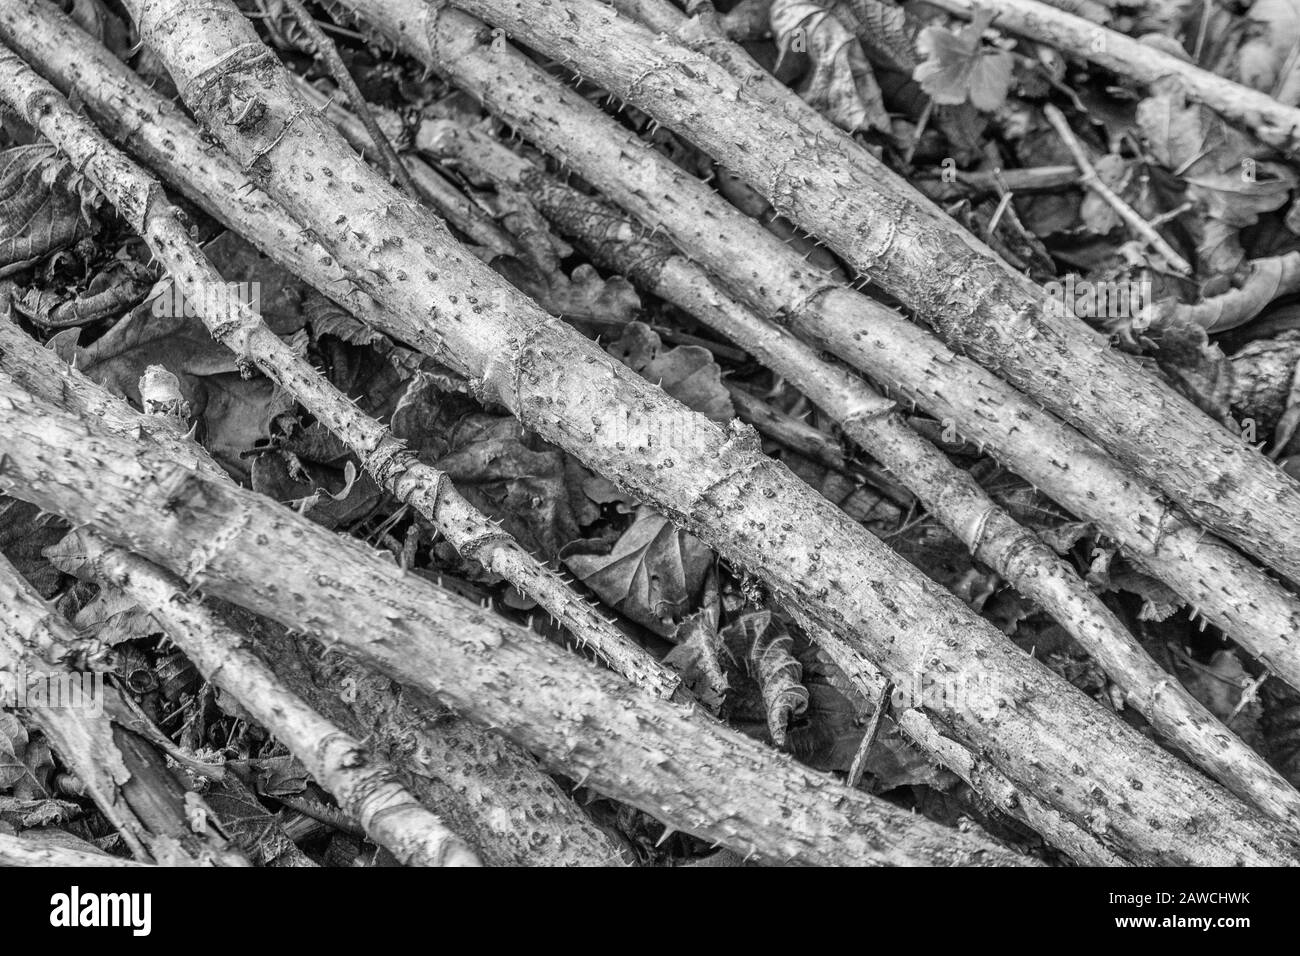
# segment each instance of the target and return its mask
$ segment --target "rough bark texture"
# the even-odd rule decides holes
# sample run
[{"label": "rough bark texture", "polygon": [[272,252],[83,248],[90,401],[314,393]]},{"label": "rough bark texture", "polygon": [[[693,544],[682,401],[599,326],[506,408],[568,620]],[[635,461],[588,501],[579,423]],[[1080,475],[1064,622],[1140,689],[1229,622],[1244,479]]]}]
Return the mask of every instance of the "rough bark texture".
[{"label": "rough bark texture", "polygon": [[0,867],[136,867],[150,865],[99,852],[26,838],[0,834]]},{"label": "rough bark texture", "polygon": [[696,143],[758,190],[779,212],[824,241],[847,261],[924,318],[952,345],[968,353],[1093,438],[1131,468],[1155,482],[1198,519],[1293,579],[1300,579],[1300,485],[1255,449],[1244,443],[1079,321],[1052,316],[1042,290],[1010,267],[874,157],[794,115],[780,113],[714,61],[622,17],[597,0],[566,0],[540,4],[511,0],[458,0],[457,6],[483,18],[567,66]]},{"label": "rough bark texture", "polygon": [[1033,0],[926,0],[934,6],[968,19],[977,8],[994,13],[993,25],[1052,46],[1066,54],[1086,60],[1115,73],[1150,86],[1167,77],[1176,77],[1189,96],[1234,122],[1254,131],[1263,141],[1287,151],[1300,150],[1300,109],[1286,105],[1269,95],[1234,82],[1157,48],[1068,12]]},{"label": "rough bark texture", "polygon": [[489,46],[480,23],[453,10],[441,10],[436,17],[424,0],[342,0],[404,50],[450,77],[652,228],[669,234],[679,247],[724,279],[731,291],[766,318],[786,322],[803,337],[825,347],[961,432],[1077,515],[1092,520],[1149,571],[1169,584],[1207,619],[1229,633],[1291,683],[1300,687],[1300,655],[1296,647],[1300,610],[1296,598],[1219,539],[1192,525],[1165,499],[1117,465],[1105,452],[975,363],[952,353],[932,336],[880,304],[836,284],[775,237],[515,51]]},{"label": "rough bark texture", "polygon": [[[573,828],[547,833],[539,824],[556,814],[541,791],[528,785],[527,758],[493,735],[483,734],[435,706],[422,705],[436,716],[424,717],[421,706],[404,699],[412,692],[367,672],[339,655],[324,655],[315,644],[244,612],[237,627],[254,636],[257,652],[270,660],[277,679],[331,720],[361,736],[405,770],[410,785],[428,806],[438,807],[457,831],[476,837],[487,864],[511,865],[618,862],[607,847],[585,845]],[[72,412],[95,417],[117,434],[144,437],[161,444],[170,458],[224,481],[226,473],[193,443],[178,439],[173,430],[133,410],[66,365],[11,324],[0,321],[0,369],[16,377],[29,391]],[[935,742],[934,754],[1001,809],[1022,820],[1081,864],[1109,865],[1120,859],[1089,833],[1032,797],[1019,793],[1009,781],[955,741],[943,738],[918,714],[925,735],[911,734],[923,748]],[[340,687],[353,689],[345,698],[336,691]],[[467,811],[466,806],[488,811],[476,814]],[[981,767],[981,773],[968,775],[970,767]],[[467,774],[466,755],[475,771]],[[490,822],[494,832],[481,832]]]},{"label": "rough bark texture", "polygon": [[0,96],[71,159],[112,202],[148,244],[190,302],[203,303],[200,316],[215,338],[233,350],[240,360],[256,366],[341,438],[355,453],[381,486],[428,518],[464,558],[478,561],[516,586],[562,622],[578,642],[591,648],[603,661],[635,683],[670,698],[681,682],[677,675],[607,621],[552,572],[530,557],[513,537],[493,524],[455,489],[446,474],[419,461],[377,421],[363,413],[304,358],[272,332],[252,309],[232,296],[212,294],[225,286],[166,198],[160,186],[106,140],[94,126],[74,113],[60,94],[7,50],[0,52]]},{"label": "rough bark texture", "polygon": [[789,332],[764,321],[716,286],[704,270],[676,252],[666,240],[645,236],[613,206],[568,187],[489,136],[452,121],[443,121],[421,138],[425,146],[503,187],[523,190],[545,216],[603,267],[634,276],[648,289],[734,341],[763,364],[791,382],[840,423],[845,433],[885,466],[986,565],[995,569],[1022,594],[1047,611],[1099,662],[1139,712],[1163,735],[1229,789],[1291,827],[1300,827],[1300,793],[1158,665],[1075,571],[1046,544],[997,505],[967,472],[953,465],[942,452],[914,432],[887,400],[860,379],[829,363]]},{"label": "rough bark texture", "polygon": [[[426,11],[422,0],[395,0],[368,13],[412,54],[432,64],[433,46],[446,56],[447,72],[655,229],[662,229],[731,285],[733,291],[768,318],[787,319],[799,334],[826,347],[946,421],[1078,515],[1090,519],[1209,620],[1231,634],[1281,676],[1300,687],[1300,655],[1293,650],[1300,611],[1294,598],[1221,541],[1186,522],[1170,505],[1116,466],[1099,448],[1036,407],[980,366],[954,355],[930,335],[870,299],[836,286],[781,242],[515,52],[493,53],[477,39],[473,19],[448,9],[423,31],[401,17]],[[388,322],[369,295],[342,292],[350,285],[325,249],[285,230],[290,215],[254,185],[221,153],[204,148],[193,125],[43,0],[20,0],[12,7],[0,7],[0,28],[7,41],[79,94],[102,122],[211,214],[359,316],[383,327]]]},{"label": "rough bark texture", "polygon": [[[473,202],[447,181],[435,170],[417,157],[411,156],[403,160],[416,188],[422,196],[439,214],[476,244],[495,255],[518,255],[516,242]],[[365,153],[369,146],[369,136],[361,120],[300,78],[295,76],[295,83],[306,99],[324,110],[326,117],[335,124],[358,152]]]},{"label": "rough bark texture", "polygon": [[547,787],[539,787],[534,780],[541,778],[536,761],[506,738],[483,730],[415,689],[368,671],[351,658],[324,650],[318,642],[234,606],[222,609],[238,628],[254,637],[259,652],[292,690],[333,721],[369,743],[371,748],[402,769],[408,786],[478,848],[481,859],[488,866],[617,866],[634,862],[635,856],[622,837],[604,831],[588,819],[569,794],[546,778]]},{"label": "rough bark texture", "polygon": [[1098,841],[1093,834],[1079,827],[1056,811],[1035,798],[1020,793],[1004,775],[955,741],[943,736],[919,710],[907,710],[897,718],[900,729],[926,751],[940,756],[944,764],[975,790],[990,800],[996,807],[1028,825],[1037,832],[1049,837],[1054,846],[1068,854],[1077,864],[1089,866],[1129,866],[1128,861]]},{"label": "rough bark texture", "polygon": [[[192,829],[183,790],[170,774],[164,756],[133,731],[115,721],[112,714],[124,711],[115,688],[105,683],[99,709],[32,700],[27,709],[56,752],[79,779],[106,818],[119,831],[125,844],[141,862],[186,865],[247,866],[249,861],[215,828]],[[65,670],[65,659],[80,642],[70,625],[55,609],[45,603],[4,556],[0,554],[0,672],[7,672],[7,684],[13,686],[33,673]]]},{"label": "rough bark texture", "polygon": [[0,37],[38,70],[58,74],[53,80],[66,93],[84,88],[93,93],[95,115],[116,142],[132,151],[180,188],[186,197],[228,227],[261,228],[247,238],[295,275],[304,277],[317,289],[362,320],[377,325],[380,311],[374,300],[351,282],[349,275],[320,244],[314,235],[259,189],[251,185],[247,175],[223,153],[204,144],[182,109],[157,93],[47,0],[18,0],[0,5]]},{"label": "rough bark texture", "polygon": [[[1030,826],[1056,847],[1069,853],[1076,862],[1087,865],[1126,865],[1130,862],[1104,833],[1095,832],[1021,789],[977,753],[943,734],[921,710],[911,709],[894,715],[899,727],[921,750],[934,756],[998,808]],[[858,685],[870,689],[869,700],[879,700],[885,696],[887,677],[863,656],[850,652],[830,655],[834,664],[846,675],[852,675]],[[786,608],[807,635],[816,642],[821,635],[822,627],[793,605]]]},{"label": "rough bark texture", "polygon": [[390,766],[370,755],[360,742],[340,730],[286,689],[267,666],[245,647],[246,638],[229,628],[189,596],[185,584],[140,558],[111,545],[92,534],[80,534],[76,543],[84,550],[78,557],[95,576],[124,590],[156,619],[201,672],[224,688],[297,756],[315,779],[338,800],[340,807],[361,824],[367,835],[407,866],[478,866],[480,862],[464,841],[415,799],[398,780]]},{"label": "rough bark texture", "polygon": [[392,181],[396,182],[411,196],[419,196],[418,191],[404,162],[379,126],[333,42],[320,27],[300,0],[282,0],[283,5],[294,18],[306,35],[307,40],[318,58],[324,61],[333,79],[346,95],[352,109],[364,127],[369,141],[368,146],[377,152]]},{"label": "rough bark texture", "polygon": [[[347,651],[394,680],[409,684],[524,745],[555,769],[606,795],[628,802],[678,829],[772,861],[829,864],[1015,864],[1025,859],[977,837],[961,834],[844,787],[737,733],[692,717],[693,707],[664,702],[381,559],[362,543],[340,537],[253,493],[181,468],[153,449],[105,434],[32,398],[0,373],[0,484],[47,510],[56,511],[181,576],[189,584]],[[1211,808],[1202,823],[1231,832],[1229,854],[1214,850],[1213,859],[1280,862],[1300,855],[1300,848],[1222,791],[1203,784],[1192,805]],[[1189,773],[1169,757],[1160,782]]]},{"label": "rough bark texture", "polygon": [[[197,8],[172,0],[128,3],[145,37],[170,70],[183,96],[238,159],[388,306],[388,318],[404,320],[402,337],[473,377],[480,396],[508,407],[527,425],[660,510],[789,599],[809,607],[840,639],[857,643],[895,681],[941,668],[964,679],[982,675],[1000,688],[997,712],[987,717],[946,703],[935,707],[935,718],[991,757],[1010,778],[1082,820],[1103,812],[1117,838],[1153,860],[1221,852],[1222,841],[1197,840],[1194,848],[1162,819],[1194,806],[1203,823],[1262,826],[1239,806],[1201,815],[1200,808],[1227,797],[1123,727],[920,574],[779,465],[761,454],[751,429],[733,426],[723,429],[670,399],[467,257],[437,220],[407,204],[355,156],[346,143],[297,96],[284,71],[233,5],[212,0]],[[1134,764],[1156,766],[1160,787],[1132,786]],[[1293,852],[1289,838],[1267,826],[1269,850],[1248,839],[1264,853]],[[1095,771],[1086,781],[1073,771],[1084,752]],[[1200,793],[1195,799],[1167,799],[1184,786]],[[1118,760],[1111,773],[1098,769],[1097,760]]]},{"label": "rough bark texture", "polygon": [[[294,679],[301,667],[279,668],[300,659],[275,649],[294,642],[251,614],[237,624],[271,649],[278,675],[318,710],[370,742],[402,770],[417,795],[470,841],[488,865],[575,866],[602,865],[622,859],[626,848],[599,829],[526,752],[510,742],[438,706],[417,708],[408,703],[395,683],[374,677],[353,664],[335,660],[326,693],[321,682]],[[157,448],[166,459],[225,484],[230,478],[203,449],[152,417],[142,415],[66,364],[7,321],[0,321],[0,368],[28,391],[64,411],[96,421],[106,432]],[[339,688],[356,688],[356,700],[343,707]]]},{"label": "rough bark texture", "polygon": [[154,443],[171,455],[176,463],[218,480],[228,480],[228,475],[198,443],[179,438],[172,423],[155,416],[144,415],[61,360],[55,352],[42,346],[15,324],[8,303],[0,304],[0,370],[9,375],[28,392],[77,416],[97,420],[108,432]]}]

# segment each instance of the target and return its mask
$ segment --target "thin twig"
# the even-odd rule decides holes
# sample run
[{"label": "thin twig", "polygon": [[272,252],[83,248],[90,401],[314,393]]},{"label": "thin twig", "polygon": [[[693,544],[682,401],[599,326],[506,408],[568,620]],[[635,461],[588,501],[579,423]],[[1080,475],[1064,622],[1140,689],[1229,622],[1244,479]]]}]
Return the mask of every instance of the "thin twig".
[{"label": "thin twig", "polygon": [[1102,181],[1083,146],[1070,127],[1063,113],[1055,105],[1047,104],[1044,108],[1045,116],[1071,153],[1080,169],[1080,183],[1094,192],[1115,211],[1134,233],[1153,247],[1175,271],[1185,275],[1191,273],[1192,267],[1153,227],[1126,202]]},{"label": "thin twig", "polygon": [[846,784],[851,788],[856,788],[861,778],[867,756],[878,735],[888,708],[893,688],[893,683],[886,679],[875,702],[876,706],[850,767]]},{"label": "thin twig", "polygon": [[418,199],[420,195],[404,163],[377,123],[367,103],[341,58],[333,41],[327,36],[299,0],[284,0],[285,7],[295,18],[303,29],[319,56],[325,63],[335,81],[346,94],[353,111],[363,123],[392,179],[409,195]]}]

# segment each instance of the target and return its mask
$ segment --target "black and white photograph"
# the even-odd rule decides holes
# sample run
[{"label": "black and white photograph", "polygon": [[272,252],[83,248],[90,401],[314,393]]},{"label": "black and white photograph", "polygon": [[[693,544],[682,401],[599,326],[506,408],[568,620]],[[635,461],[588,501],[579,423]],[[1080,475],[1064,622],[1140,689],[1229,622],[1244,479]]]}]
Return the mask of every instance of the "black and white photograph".
[{"label": "black and white photograph", "polygon": [[[767,870],[892,868],[861,891],[879,920],[935,893],[971,913],[1072,903],[1078,928],[1108,940],[1162,928],[1207,934],[1220,946],[1282,919],[1274,870],[1300,861],[1300,0],[0,0],[0,881],[29,895],[16,925],[96,939],[180,941],[223,911],[254,909],[273,940],[332,930],[328,898],[388,907],[394,926],[461,906],[435,887],[492,887],[410,868],[605,869],[727,868],[712,887],[814,893]],[[665,905],[611,880],[599,891],[638,920]],[[509,895],[547,889],[521,872]]]}]

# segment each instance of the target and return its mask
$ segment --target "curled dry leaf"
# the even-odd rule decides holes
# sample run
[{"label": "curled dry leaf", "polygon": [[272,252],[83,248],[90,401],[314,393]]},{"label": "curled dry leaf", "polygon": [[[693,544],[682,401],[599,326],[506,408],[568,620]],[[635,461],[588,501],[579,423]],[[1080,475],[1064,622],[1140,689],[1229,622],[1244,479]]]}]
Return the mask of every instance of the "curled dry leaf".
[{"label": "curled dry leaf", "polygon": [[310,861],[296,847],[281,825],[281,821],[264,806],[253,792],[235,774],[227,774],[222,780],[210,784],[204,793],[204,799],[226,833],[258,864],[282,866],[311,865]]},{"label": "curled dry leaf", "polygon": [[58,157],[50,145],[39,144],[16,147],[0,152],[0,278],[49,253],[69,245],[90,232],[94,220],[91,213],[102,199],[87,180],[73,169],[68,160]]},{"label": "curled dry leaf", "polygon": [[664,658],[664,662],[680,673],[686,686],[711,713],[717,714],[724,703],[730,684],[727,674],[727,661],[729,654],[725,640],[717,629],[717,610],[706,606],[685,619],[678,627],[672,638],[678,645]]},{"label": "curled dry leaf", "polygon": [[101,646],[112,648],[130,641],[155,637],[163,633],[163,629],[149,613],[121,589],[98,581],[87,557],[89,550],[84,529],[74,529],[44,551],[51,566],[72,577],[97,584],[98,590],[94,597],[77,611],[72,622],[79,635],[91,637]]},{"label": "curled dry leaf", "polygon": [[[68,822],[81,814],[82,809],[79,805],[66,800],[51,798],[39,798],[21,799],[10,796],[0,796],[0,824],[7,824],[24,831],[24,839],[32,839],[34,834],[27,828],[45,828]],[[71,839],[77,839],[68,834],[64,834]],[[52,831],[58,833],[63,831]]]},{"label": "curled dry leaf", "polygon": [[1217,333],[1243,325],[1254,318],[1276,299],[1300,290],[1300,252],[1292,251],[1284,255],[1251,260],[1250,271],[1240,287],[1196,304],[1187,304],[1170,301],[1160,303],[1157,307],[1157,322],[1164,324],[1174,319],[1199,325],[1209,333]]},{"label": "curled dry leaf", "polygon": [[474,406],[458,395],[446,392],[437,376],[421,371],[412,377],[391,419],[393,436],[405,441],[421,460],[446,472],[464,496],[478,509],[498,521],[528,550],[550,561],[565,545],[579,537],[581,527],[593,520],[597,511],[581,488],[588,475],[571,457],[532,434],[511,417],[466,411]]},{"label": "curled dry leaf", "polygon": [[1166,338],[1158,357],[1161,368],[1179,390],[1213,419],[1228,427],[1232,424],[1228,405],[1233,387],[1232,366],[1217,344],[1200,343],[1189,335],[1186,339],[1179,338],[1171,347],[1172,338]]},{"label": "curled dry leaf", "polygon": [[841,0],[833,5],[834,12],[860,39],[869,57],[873,62],[903,74],[910,75],[918,63],[913,47],[913,26],[904,8],[886,0]]},{"label": "curled dry leaf", "polygon": [[1140,620],[1162,622],[1171,617],[1186,604],[1185,600],[1160,581],[1132,568],[1125,567],[1118,570],[1111,569],[1107,575],[1110,587],[1117,590],[1130,592],[1142,598],[1143,604],[1138,614]]},{"label": "curled dry leaf", "polygon": [[1228,225],[1240,228],[1254,224],[1262,213],[1273,211],[1285,205],[1296,183],[1296,174],[1285,165],[1268,162],[1258,162],[1253,165],[1237,165],[1221,172],[1190,175],[1184,177],[1188,187],[1188,198],[1199,203],[1207,215]]},{"label": "curled dry leaf", "polygon": [[890,120],[883,103],[881,92],[861,44],[825,4],[806,0],[774,0],[771,11],[771,27],[783,59],[790,53],[807,53],[812,64],[799,92],[802,98],[840,127],[850,132],[871,129],[889,132]]},{"label": "curled dry leaf", "polygon": [[80,284],[70,290],[30,287],[12,301],[15,309],[37,325],[52,329],[87,325],[100,320],[119,316],[137,305],[147,297],[154,282],[148,270],[135,260],[119,256],[97,272],[83,288]]},{"label": "curled dry leaf", "polygon": [[748,658],[751,669],[759,684],[765,705],[768,727],[773,743],[780,748],[785,746],[789,721],[808,710],[809,692],[802,684],[802,666],[793,654],[793,638],[767,610],[742,615],[727,628],[739,629],[747,636],[749,645]]},{"label": "curled dry leaf", "polygon": [[527,431],[513,418],[480,413],[467,416],[455,425],[447,452],[432,463],[450,476],[457,488],[473,505],[500,522],[527,549],[549,560],[579,534],[580,516],[574,500],[586,497],[574,486],[575,468],[568,455]]},{"label": "curled dry leaf", "polygon": [[1175,310],[1152,309],[1138,322],[1127,320],[1114,326],[1122,337],[1136,337],[1177,389],[1215,420],[1225,425],[1231,425],[1230,406],[1234,392],[1234,367],[1218,344],[1209,342],[1207,330],[1189,316]]},{"label": "curled dry leaf", "polygon": [[[154,297],[132,311],[89,347],[75,349],[75,366],[111,391],[143,407],[138,384],[150,365],[161,365],[179,379],[181,397],[194,414],[199,440],[230,473],[246,478],[250,467],[245,454],[269,436],[272,423],[280,415],[293,409],[296,405],[268,379],[259,376],[247,377],[228,348],[213,339],[191,303],[168,283],[159,287]],[[304,326],[300,281],[259,254],[239,238],[226,233],[205,249],[228,284],[208,294],[234,297],[254,308],[279,335],[296,338]]]},{"label": "curled dry leaf", "polygon": [[[136,601],[117,588],[102,585],[97,595],[76,614],[73,623],[81,635],[93,635],[102,646],[113,647],[132,640],[142,639],[161,634],[163,630],[148,612],[141,608]],[[51,562],[69,573],[73,573],[69,566],[60,561],[55,549],[51,549]]]},{"label": "curled dry leaf", "polygon": [[[292,506],[326,528],[349,527],[369,515],[383,498],[383,492],[368,473],[359,471],[351,453],[340,444],[330,447],[337,440],[317,422],[255,459],[250,473],[253,489],[276,500]],[[308,449],[328,448],[318,457],[308,457]]]},{"label": "curled dry leaf", "polygon": [[[809,644],[795,651],[802,668],[802,681],[810,697],[805,718],[789,731],[788,750],[803,762],[819,770],[843,773],[848,771],[861,743],[864,731],[874,711],[875,703],[860,694],[860,685],[850,679],[814,645]],[[924,785],[940,790],[947,790],[958,780],[952,773],[938,765],[903,736],[894,720],[887,717],[882,723],[864,764],[866,779],[872,792],[885,792],[902,787]]]},{"label": "curled dry leaf", "polygon": [[1300,330],[1292,329],[1274,337],[1249,342],[1232,355],[1230,360],[1234,370],[1234,386],[1230,404],[1240,419],[1254,420],[1262,435],[1271,432],[1288,406],[1289,397],[1296,370],[1300,365]]}]

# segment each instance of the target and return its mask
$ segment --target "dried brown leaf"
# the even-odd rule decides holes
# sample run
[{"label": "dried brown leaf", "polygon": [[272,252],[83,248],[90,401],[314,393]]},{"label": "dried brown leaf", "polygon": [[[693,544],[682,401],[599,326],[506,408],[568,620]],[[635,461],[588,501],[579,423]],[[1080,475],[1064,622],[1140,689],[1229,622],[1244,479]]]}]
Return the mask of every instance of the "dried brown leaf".
[{"label": "dried brown leaf", "polygon": [[740,631],[748,645],[748,659],[751,670],[760,687],[765,705],[769,734],[777,747],[785,747],[788,725],[792,719],[803,714],[808,709],[809,693],[802,683],[802,667],[793,654],[793,638],[767,610],[744,614],[728,625],[727,631]]},{"label": "dried brown leaf", "polygon": [[54,765],[49,747],[41,736],[31,737],[25,727],[13,713],[0,710],[0,789],[12,789],[14,797],[24,800],[45,799],[51,797],[47,782]]},{"label": "dried brown leaf", "polygon": [[638,623],[664,636],[670,636],[697,596],[713,558],[712,552],[695,536],[675,528],[667,519],[650,509],[644,507],[638,510],[636,519],[606,554],[583,553],[599,543],[577,540],[560,554],[565,565],[606,603]]},{"label": "dried brown leaf", "polygon": [[791,52],[807,53],[812,63],[799,91],[802,98],[836,124],[849,132],[870,129],[890,131],[890,118],[884,106],[880,89],[859,41],[825,4],[808,0],[775,0],[771,12],[771,28],[783,58]]},{"label": "dried brown leaf", "polygon": [[90,213],[100,200],[87,180],[74,170],[66,158],[59,158],[47,143],[16,147],[0,152],[0,278],[49,253],[72,244],[77,239],[90,233],[93,220]]},{"label": "dried brown leaf", "polygon": [[678,627],[673,637],[678,645],[664,658],[664,662],[680,673],[686,686],[712,713],[719,713],[731,685],[727,674],[728,653],[725,641],[718,631],[716,610],[703,608],[685,619]]},{"label": "dried brown leaf", "polygon": [[643,377],[659,386],[668,394],[715,421],[728,422],[735,413],[730,395],[721,380],[721,370],[708,350],[702,346],[688,345],[665,350],[658,335],[645,324],[634,321],[626,327],[621,337],[607,347],[607,351]]}]

